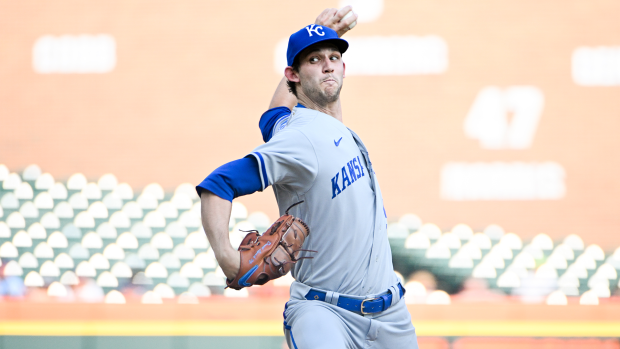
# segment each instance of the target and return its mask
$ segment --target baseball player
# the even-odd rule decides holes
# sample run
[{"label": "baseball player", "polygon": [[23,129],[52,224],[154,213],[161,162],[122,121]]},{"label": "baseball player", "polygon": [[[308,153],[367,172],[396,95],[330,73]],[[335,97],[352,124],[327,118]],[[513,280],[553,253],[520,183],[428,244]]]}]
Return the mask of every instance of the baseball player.
[{"label": "baseball player", "polygon": [[[260,240],[245,239],[238,251],[234,250],[229,242],[228,226],[232,199],[272,186],[282,215],[291,205],[301,202],[290,209],[291,213],[305,222],[310,232],[305,239],[299,258],[293,258],[291,271],[294,279],[284,313],[284,332],[289,348],[301,349],[336,348],[418,348],[416,334],[403,298],[405,291],[393,270],[387,234],[387,221],[380,188],[367,149],[358,135],[344,125],[339,96],[345,74],[343,56],[350,44],[339,37],[354,26],[357,16],[346,16],[352,8],[346,7],[339,11],[332,9],[325,10],[316,21],[291,35],[288,44],[285,77],[276,90],[269,109],[261,118],[259,125],[265,142],[245,157],[221,166],[208,176],[196,189],[201,197],[203,226],[220,266],[227,277],[229,286],[250,286],[249,279],[256,276],[256,267],[248,270],[243,250],[251,250],[251,264],[270,242],[260,244]],[[275,224],[263,235],[273,234],[282,224]]]}]

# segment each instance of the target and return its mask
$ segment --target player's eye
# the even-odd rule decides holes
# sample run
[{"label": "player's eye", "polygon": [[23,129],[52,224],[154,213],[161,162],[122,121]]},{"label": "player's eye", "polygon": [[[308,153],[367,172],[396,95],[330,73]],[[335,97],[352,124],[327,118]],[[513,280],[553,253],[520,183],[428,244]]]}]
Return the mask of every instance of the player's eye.
[{"label": "player's eye", "polygon": [[308,60],[312,63],[318,62],[319,59],[316,57],[312,57]]}]

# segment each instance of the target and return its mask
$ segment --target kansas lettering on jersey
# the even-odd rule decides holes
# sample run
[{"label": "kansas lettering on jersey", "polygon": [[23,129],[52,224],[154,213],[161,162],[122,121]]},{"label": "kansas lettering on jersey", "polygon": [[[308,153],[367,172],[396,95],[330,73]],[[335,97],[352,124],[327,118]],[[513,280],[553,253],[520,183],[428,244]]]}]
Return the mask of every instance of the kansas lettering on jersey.
[{"label": "kansas lettering on jersey", "polygon": [[[332,186],[332,200],[337,196],[344,190],[358,179],[364,176],[364,168],[359,161],[359,156],[349,161],[346,165],[342,167],[341,171],[334,176],[331,180]],[[342,190],[340,189],[339,182],[339,177],[342,173],[341,182]]]}]

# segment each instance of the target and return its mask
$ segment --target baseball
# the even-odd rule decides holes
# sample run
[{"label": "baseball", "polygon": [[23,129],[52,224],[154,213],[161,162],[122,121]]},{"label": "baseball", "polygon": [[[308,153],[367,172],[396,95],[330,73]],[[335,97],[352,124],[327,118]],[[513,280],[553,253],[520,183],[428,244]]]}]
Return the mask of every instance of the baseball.
[{"label": "baseball", "polygon": [[[342,20],[346,19],[348,17],[353,15],[354,13],[353,11],[349,11],[343,18]],[[349,30],[354,28],[356,26],[357,22],[358,21],[355,21],[348,26]]]}]

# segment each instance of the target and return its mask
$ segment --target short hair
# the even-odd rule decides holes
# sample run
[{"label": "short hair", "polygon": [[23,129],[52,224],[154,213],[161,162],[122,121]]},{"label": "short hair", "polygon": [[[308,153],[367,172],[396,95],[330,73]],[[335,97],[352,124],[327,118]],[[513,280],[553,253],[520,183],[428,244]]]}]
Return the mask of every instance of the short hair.
[{"label": "short hair", "polygon": [[[297,83],[287,80],[287,85],[288,89],[291,93],[297,97],[296,84]],[[291,67],[293,71],[298,73],[299,71],[300,66],[300,62],[298,57],[295,57],[295,58]]]}]

